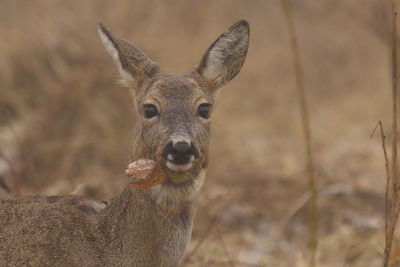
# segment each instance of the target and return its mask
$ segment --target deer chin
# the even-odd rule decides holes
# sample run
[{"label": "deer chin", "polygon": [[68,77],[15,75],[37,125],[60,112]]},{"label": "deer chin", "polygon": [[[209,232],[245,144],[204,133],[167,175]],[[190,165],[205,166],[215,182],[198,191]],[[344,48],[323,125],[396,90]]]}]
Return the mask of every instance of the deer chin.
[{"label": "deer chin", "polygon": [[176,164],[168,160],[167,159],[166,164],[167,168],[173,171],[186,171],[192,168],[193,166],[193,161],[191,161],[185,164]]},{"label": "deer chin", "polygon": [[169,160],[165,160],[164,163],[164,169],[166,173],[168,181],[176,185],[181,184],[187,184],[193,177],[197,177],[199,172],[201,169],[198,161],[193,158],[188,163],[184,164],[177,164]]}]

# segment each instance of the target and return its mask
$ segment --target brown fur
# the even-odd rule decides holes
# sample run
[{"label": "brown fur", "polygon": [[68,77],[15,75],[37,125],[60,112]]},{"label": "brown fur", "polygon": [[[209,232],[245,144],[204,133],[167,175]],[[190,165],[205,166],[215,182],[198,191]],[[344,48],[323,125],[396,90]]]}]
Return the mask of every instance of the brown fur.
[{"label": "brown fur", "polygon": [[[208,149],[210,133],[210,121],[197,116],[197,108],[202,103],[214,104],[214,100],[217,90],[235,76],[239,71],[243,63],[247,52],[249,32],[247,21],[240,21],[234,25],[210,47],[197,69],[183,74],[167,74],[162,72],[156,63],[147,58],[141,51],[128,42],[115,37],[103,26],[99,25],[99,34],[105,46],[112,56],[125,82],[132,87],[135,105],[140,118],[134,132],[133,161],[140,158],[159,159],[160,151],[172,140],[186,140],[191,142],[197,147],[199,154],[192,167],[185,171],[175,171],[162,164],[167,179],[162,183],[148,190],[134,188],[129,184],[121,194],[106,205],[82,197],[70,196],[60,196],[46,197],[39,196],[5,200],[1,200],[0,213],[0,266],[174,266],[178,266],[189,243],[194,215],[194,200],[204,181],[204,170],[208,163]],[[143,106],[149,102],[157,107],[160,115],[150,119],[143,118]]]}]

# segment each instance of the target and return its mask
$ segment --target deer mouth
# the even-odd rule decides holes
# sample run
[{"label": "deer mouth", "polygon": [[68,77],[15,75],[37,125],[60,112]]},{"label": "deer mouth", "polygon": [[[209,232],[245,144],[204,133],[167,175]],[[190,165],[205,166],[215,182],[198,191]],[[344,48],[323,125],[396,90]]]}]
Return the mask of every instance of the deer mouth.
[{"label": "deer mouth", "polygon": [[173,158],[168,155],[168,157],[166,161],[166,164],[167,168],[173,171],[186,171],[192,168],[195,160],[195,157],[193,156],[192,155],[187,163],[178,163],[173,160]]}]

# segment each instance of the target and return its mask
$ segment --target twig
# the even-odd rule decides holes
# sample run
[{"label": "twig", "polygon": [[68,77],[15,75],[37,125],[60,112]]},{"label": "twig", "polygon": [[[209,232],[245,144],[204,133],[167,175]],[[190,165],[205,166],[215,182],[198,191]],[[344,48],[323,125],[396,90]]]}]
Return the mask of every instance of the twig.
[{"label": "twig", "polygon": [[382,147],[384,154],[385,162],[386,178],[385,199],[385,240],[388,240],[388,232],[389,214],[388,212],[389,208],[388,204],[389,204],[388,198],[389,199],[390,178],[390,170],[388,157],[386,147],[386,143],[385,141],[386,137],[384,133],[383,123],[380,120],[371,134],[371,140],[378,126],[379,127],[380,127],[381,138],[382,142]]},{"label": "twig", "polygon": [[285,15],[291,38],[291,45],[293,56],[293,60],[296,76],[296,82],[299,94],[300,102],[300,107],[302,123],[304,134],[307,158],[307,168],[309,176],[309,188],[310,192],[309,213],[309,230],[310,238],[309,243],[310,257],[309,266],[311,267],[315,266],[315,260],[317,248],[318,211],[317,208],[317,192],[315,183],[313,158],[311,146],[311,135],[309,123],[309,117],[307,108],[307,104],[305,96],[303,73],[301,63],[300,56],[295,27],[290,0],[282,0]]},{"label": "twig", "polygon": [[15,193],[18,198],[21,195],[20,190],[20,186],[18,177],[12,163],[5,155],[1,149],[0,147],[0,158],[2,158],[7,165],[13,178]]}]

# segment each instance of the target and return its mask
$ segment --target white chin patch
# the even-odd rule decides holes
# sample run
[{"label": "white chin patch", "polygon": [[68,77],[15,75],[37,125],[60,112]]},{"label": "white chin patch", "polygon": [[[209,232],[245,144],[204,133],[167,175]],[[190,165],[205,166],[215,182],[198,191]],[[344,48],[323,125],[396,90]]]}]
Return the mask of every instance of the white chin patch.
[{"label": "white chin patch", "polygon": [[184,171],[188,170],[193,166],[193,162],[191,162],[191,161],[185,164],[176,164],[172,162],[169,160],[166,161],[166,165],[170,170],[177,171]]}]

